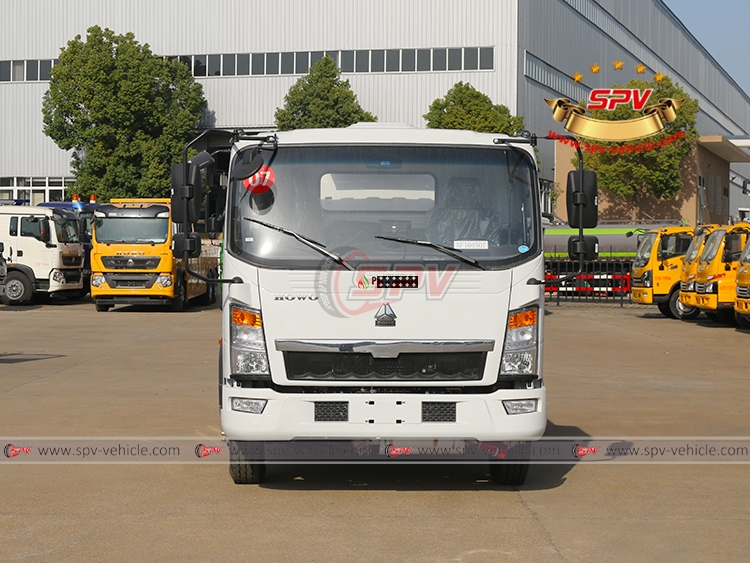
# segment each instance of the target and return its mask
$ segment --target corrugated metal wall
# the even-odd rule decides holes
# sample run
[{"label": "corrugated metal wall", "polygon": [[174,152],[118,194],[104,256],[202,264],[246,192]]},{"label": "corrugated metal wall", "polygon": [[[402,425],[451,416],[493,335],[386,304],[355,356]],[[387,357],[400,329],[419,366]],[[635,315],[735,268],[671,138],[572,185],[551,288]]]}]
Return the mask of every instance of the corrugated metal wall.
[{"label": "corrugated metal wall", "polygon": [[[122,33],[132,31],[140,43],[148,43],[156,54],[177,55],[360,49],[421,48],[494,46],[494,70],[453,72],[346,74],[362,106],[383,121],[402,121],[422,126],[430,103],[460,80],[469,82],[492,98],[516,112],[517,0],[411,0],[403,3],[390,0],[277,0],[273,2],[182,0],[60,0],[53,2],[38,0],[10,0],[3,14],[6,32],[0,35],[0,60],[51,59],[76,33],[85,37],[87,27],[95,24]],[[69,158],[41,134],[41,97],[47,83],[28,84],[0,83],[0,141],[5,149],[0,152],[0,176],[23,175],[67,175]],[[200,77],[216,126],[255,126],[272,124],[275,109],[283,104],[284,95],[300,75],[288,76]]]}]

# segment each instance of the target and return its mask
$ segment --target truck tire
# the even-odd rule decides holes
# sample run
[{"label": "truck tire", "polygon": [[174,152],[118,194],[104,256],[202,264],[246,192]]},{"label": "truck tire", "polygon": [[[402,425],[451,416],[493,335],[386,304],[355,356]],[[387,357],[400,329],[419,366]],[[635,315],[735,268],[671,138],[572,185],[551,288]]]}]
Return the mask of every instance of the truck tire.
[{"label": "truck tire", "polygon": [[5,279],[5,295],[3,298],[4,302],[9,305],[24,305],[30,302],[33,292],[33,288],[29,279],[23,274],[19,272],[9,272]]},{"label": "truck tire", "polygon": [[259,484],[261,481],[265,472],[265,464],[235,463],[230,462],[229,469],[230,474],[235,484]]},{"label": "truck tire", "polygon": [[[214,283],[209,285],[209,304],[215,304],[217,300],[218,294],[219,284]],[[213,279],[218,279],[218,272],[212,272],[210,276]]]},{"label": "truck tire", "polygon": [[716,311],[705,311],[705,314],[708,319],[715,323],[719,323],[721,322],[719,318],[719,316]]},{"label": "truck tire", "polygon": [[182,312],[186,307],[187,301],[186,294],[186,290],[183,273],[178,271],[174,291],[174,296],[170,304],[170,310],[173,312]]},{"label": "truck tire", "polygon": [[750,329],[750,316],[742,315],[736,312],[735,311],[735,316],[736,322],[739,328],[744,329]]},{"label": "truck tire", "polygon": [[111,307],[112,309],[112,305],[102,304],[97,304],[96,303],[95,308],[97,312],[107,312]]},{"label": "truck tire", "polygon": [[666,302],[658,303],[657,306],[659,310],[665,317],[670,318],[676,318],[672,312],[669,301]]},{"label": "truck tire", "polygon": [[738,322],[736,318],[734,310],[726,309],[720,309],[718,313],[719,322],[732,326],[738,326]]},{"label": "truck tire", "polygon": [[529,468],[529,463],[490,463],[489,468],[490,475],[495,483],[499,485],[510,486],[516,486],[521,485],[525,482]]},{"label": "truck tire", "polygon": [[685,320],[691,320],[697,318],[700,314],[700,310],[696,307],[690,307],[686,306],[679,301],[679,291],[675,289],[670,296],[669,303],[670,310],[676,319]]}]

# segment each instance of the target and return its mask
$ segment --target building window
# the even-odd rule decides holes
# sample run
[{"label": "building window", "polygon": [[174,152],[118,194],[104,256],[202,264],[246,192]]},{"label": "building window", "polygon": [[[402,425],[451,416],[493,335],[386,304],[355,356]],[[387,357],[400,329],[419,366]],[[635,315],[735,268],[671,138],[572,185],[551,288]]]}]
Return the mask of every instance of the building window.
[{"label": "building window", "polygon": [[63,190],[59,189],[50,189],[49,192],[49,201],[55,202],[56,201],[63,201],[64,199],[64,194]]},{"label": "building window", "polygon": [[281,53],[281,74],[294,74],[294,53],[289,52],[287,53]]},{"label": "building window", "polygon": [[9,82],[11,77],[11,61],[0,61],[0,82]]},{"label": "building window", "polygon": [[333,61],[337,64],[338,64],[339,58],[339,52],[337,51],[328,51],[327,50],[326,55],[333,59]]},{"label": "building window", "polygon": [[387,50],[386,53],[386,72],[398,72],[400,69],[400,52],[397,50]]},{"label": "building window", "polygon": [[462,70],[462,49],[448,49],[448,71]]},{"label": "building window", "polygon": [[415,50],[411,49],[407,50],[403,50],[402,53],[401,64],[401,70],[404,72],[412,72],[416,70],[416,65]]},{"label": "building window", "polygon": [[221,76],[221,55],[208,55],[208,76]]},{"label": "building window", "polygon": [[431,71],[431,53],[429,49],[418,49],[417,52],[417,71]]},{"label": "building window", "polygon": [[253,53],[252,56],[252,75],[263,75],[265,72],[265,58],[264,54],[260,53]]},{"label": "building window", "polygon": [[39,60],[30,60],[26,62],[26,81],[37,81],[39,78]]},{"label": "building window", "polygon": [[373,50],[371,53],[371,72],[385,72],[385,50]]},{"label": "building window", "polygon": [[446,49],[434,49],[433,51],[432,70],[437,71],[443,71],[447,69],[447,60]]},{"label": "building window", "polygon": [[356,72],[369,72],[369,51],[361,50],[356,52]]},{"label": "building window", "polygon": [[207,72],[206,63],[206,55],[195,55],[193,59],[193,66],[194,64],[193,72],[194,76],[206,76],[206,70]]},{"label": "building window", "polygon": [[191,72],[192,72],[193,67],[192,66],[192,58],[189,56],[180,56],[179,58],[180,62],[181,62],[186,65]]},{"label": "building window", "polygon": [[280,68],[280,53],[267,53],[266,56],[266,74],[271,75],[278,75]]},{"label": "building window", "polygon": [[224,76],[235,76],[235,69],[236,55],[232,54],[224,54],[223,57],[223,66],[222,71]]},{"label": "building window", "polygon": [[479,59],[478,48],[464,48],[464,70],[478,70]]},{"label": "building window", "polygon": [[354,51],[341,51],[341,65],[340,67],[342,72],[347,73],[354,72]]},{"label": "building window", "polygon": [[46,81],[50,80],[51,76],[52,60],[39,60],[39,80]]},{"label": "building window", "polygon": [[236,62],[236,74],[242,76],[249,75],[250,71],[248,70],[250,69],[249,65],[250,55],[248,54],[238,54]]},{"label": "building window", "polygon": [[19,81],[19,82],[24,80],[24,61],[12,61],[12,80],[15,81]]},{"label": "building window", "polygon": [[309,69],[309,52],[297,52],[295,64],[296,74],[305,74]]},{"label": "building window", "polygon": [[480,64],[479,66],[481,70],[490,70],[494,68],[494,48],[490,47],[480,48],[480,53],[479,60]]},{"label": "building window", "polygon": [[324,51],[315,51],[310,54],[310,67],[314,66],[318,61],[322,59],[324,55]]}]

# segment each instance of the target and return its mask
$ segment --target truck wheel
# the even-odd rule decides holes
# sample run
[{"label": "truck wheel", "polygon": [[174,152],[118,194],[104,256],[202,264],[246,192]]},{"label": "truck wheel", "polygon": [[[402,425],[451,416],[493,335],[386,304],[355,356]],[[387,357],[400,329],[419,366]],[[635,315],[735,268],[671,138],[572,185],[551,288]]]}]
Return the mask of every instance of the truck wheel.
[{"label": "truck wheel", "polygon": [[700,314],[700,310],[696,307],[690,307],[686,306],[679,301],[679,291],[673,291],[671,295],[670,294],[669,306],[674,318],[682,320],[691,320],[697,318]]},{"label": "truck wheel", "polygon": [[743,315],[735,312],[735,319],[737,324],[739,328],[746,329],[750,329],[750,316]]},{"label": "truck wheel", "polygon": [[491,476],[494,482],[499,485],[512,486],[522,485],[525,481],[528,473],[529,467],[529,463],[490,463],[489,470]]},{"label": "truck wheel", "polygon": [[23,305],[28,303],[31,299],[33,291],[32,285],[29,279],[23,274],[19,272],[10,272],[5,279],[5,294],[4,301],[9,305]]},{"label": "truck wheel", "polygon": [[723,309],[718,311],[718,315],[719,321],[725,324],[732,326],[738,326],[738,322],[737,322],[734,310]]},{"label": "truck wheel", "polygon": [[107,312],[111,307],[112,309],[112,305],[101,304],[97,304],[96,303],[95,308],[97,312]]},{"label": "truck wheel", "polygon": [[670,307],[670,303],[668,302],[664,302],[662,303],[658,303],[657,306],[659,310],[665,317],[670,318],[676,318],[673,314]]},{"label": "truck wheel", "polygon": [[171,302],[170,309],[173,312],[180,312],[184,310],[187,302],[186,295],[186,291],[183,273],[178,273],[174,291],[174,297]]},{"label": "truck wheel", "polygon": [[705,314],[707,318],[713,322],[718,323],[720,323],[719,315],[714,311],[705,311]]},{"label": "truck wheel", "polygon": [[259,484],[261,481],[265,472],[265,464],[237,463],[230,463],[229,470],[231,476],[235,484]]}]

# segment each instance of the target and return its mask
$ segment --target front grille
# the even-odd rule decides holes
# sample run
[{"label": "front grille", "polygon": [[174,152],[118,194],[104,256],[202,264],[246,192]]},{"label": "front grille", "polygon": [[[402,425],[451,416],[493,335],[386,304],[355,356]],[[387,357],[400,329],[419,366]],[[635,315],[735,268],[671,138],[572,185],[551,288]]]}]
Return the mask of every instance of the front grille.
[{"label": "front grille", "polygon": [[680,285],[680,290],[684,292],[685,292],[689,291],[688,286],[690,285],[686,282],[681,282]]},{"label": "front grille", "polygon": [[707,293],[706,292],[706,284],[696,283],[695,285],[696,293],[703,294]]},{"label": "front grille", "polygon": [[422,402],[422,422],[456,422],[456,402]]},{"label": "front grille", "polygon": [[130,289],[128,288],[147,289],[151,288],[159,274],[131,274],[109,273],[105,273],[104,276],[107,283],[113,289],[119,288]]},{"label": "front grille", "polygon": [[643,287],[643,279],[642,277],[638,278],[634,277],[631,277],[631,285],[634,287]]},{"label": "front grille", "polygon": [[79,283],[81,280],[81,270],[77,269],[71,270],[60,270],[63,274],[66,283]]},{"label": "front grille", "polygon": [[315,410],[314,421],[319,422],[348,422],[348,402],[342,401],[327,401],[323,402],[319,401],[314,403]]},{"label": "front grille", "polygon": [[102,261],[103,265],[108,269],[155,270],[159,265],[160,261],[160,257],[144,256],[103,256]]},{"label": "front grille", "polygon": [[77,267],[82,264],[83,256],[63,255],[62,258],[62,264],[67,267]]},{"label": "front grille", "polygon": [[370,353],[289,352],[284,352],[287,377],[291,380],[381,381],[388,380],[447,381],[463,381],[480,380],[483,375],[486,356],[486,352],[432,353],[401,353],[395,358],[375,358]]},{"label": "front grille", "polygon": [[746,299],[750,298],[750,286],[737,286],[736,289],[736,294],[738,298],[741,298]]}]

